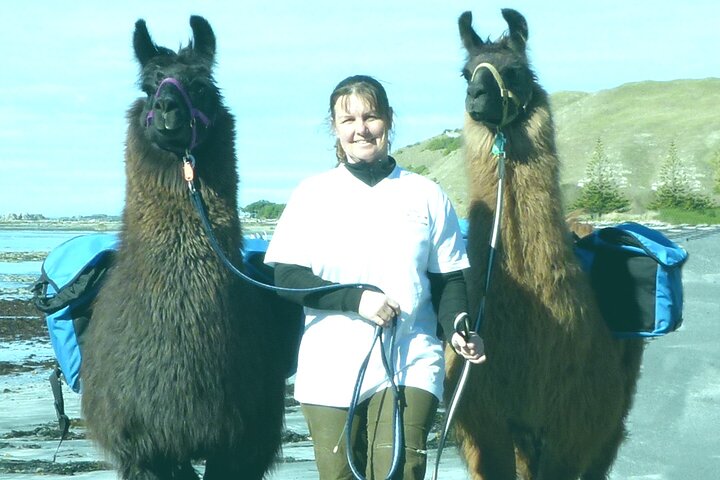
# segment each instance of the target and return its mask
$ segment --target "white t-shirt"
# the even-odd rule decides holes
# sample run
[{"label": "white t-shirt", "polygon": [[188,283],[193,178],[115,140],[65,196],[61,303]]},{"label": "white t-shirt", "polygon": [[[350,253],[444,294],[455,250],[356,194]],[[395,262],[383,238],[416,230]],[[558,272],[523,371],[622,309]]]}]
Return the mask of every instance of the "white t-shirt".
[{"label": "white t-shirt", "polygon": [[[363,283],[375,285],[400,304],[402,312],[393,336],[386,328],[383,344],[396,373],[396,384],[421,388],[441,399],[444,375],[444,360],[441,342],[437,337],[437,318],[433,310],[427,272],[444,273],[465,269],[469,265],[456,214],[450,202],[438,185],[422,176],[397,167],[383,180],[371,188],[341,165],[336,168],[305,180],[294,191],[276,227],[265,257],[267,264],[284,263],[309,267],[313,273],[326,280],[341,283]],[[374,336],[375,324],[353,313],[305,308],[305,329],[300,346],[295,385],[295,398],[302,403],[341,407],[349,407],[359,369],[369,350]],[[389,386],[381,360],[379,342],[375,345],[363,382],[360,401]]]}]

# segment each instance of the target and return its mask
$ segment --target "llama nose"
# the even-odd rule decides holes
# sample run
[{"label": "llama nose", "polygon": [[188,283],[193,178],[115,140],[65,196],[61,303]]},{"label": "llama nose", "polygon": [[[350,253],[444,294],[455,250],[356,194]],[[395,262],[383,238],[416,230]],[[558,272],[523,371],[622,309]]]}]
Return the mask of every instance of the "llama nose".
[{"label": "llama nose", "polygon": [[161,122],[156,126],[169,130],[175,129],[180,127],[180,105],[173,97],[161,97],[156,99],[153,105],[154,115],[155,119],[161,119]]},{"label": "llama nose", "polygon": [[482,85],[479,83],[472,83],[472,82],[468,84],[467,91],[467,96],[473,98],[477,98],[480,96],[485,94],[486,92]]}]

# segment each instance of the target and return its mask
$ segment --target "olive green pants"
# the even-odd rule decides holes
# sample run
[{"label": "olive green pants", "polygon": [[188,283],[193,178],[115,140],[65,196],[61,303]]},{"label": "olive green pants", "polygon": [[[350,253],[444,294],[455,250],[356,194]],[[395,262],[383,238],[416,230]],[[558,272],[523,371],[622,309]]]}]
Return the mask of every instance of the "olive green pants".
[{"label": "olive green pants", "polygon": [[[355,411],[352,433],[352,445],[354,464],[357,470],[364,473],[367,480],[382,480],[386,478],[392,460],[393,442],[393,396],[391,390],[385,389],[359,404]],[[346,458],[346,441],[345,426],[349,409],[308,404],[302,404],[302,410],[308,424],[314,447],[315,458],[320,480],[350,480],[354,478]],[[425,475],[427,459],[426,441],[438,406],[438,400],[431,393],[417,388],[400,386],[400,395],[405,447],[402,453],[401,464],[394,478],[408,480],[422,480]]]}]

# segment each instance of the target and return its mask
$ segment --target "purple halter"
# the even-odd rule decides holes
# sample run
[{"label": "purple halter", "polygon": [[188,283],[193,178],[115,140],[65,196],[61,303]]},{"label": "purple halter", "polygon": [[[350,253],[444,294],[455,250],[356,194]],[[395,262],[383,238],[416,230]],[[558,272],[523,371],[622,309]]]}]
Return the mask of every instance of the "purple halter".
[{"label": "purple halter", "polygon": [[[190,98],[180,81],[172,77],[168,77],[161,81],[155,94],[155,99],[157,99],[163,86],[170,84],[174,85],[178,90],[184,99],[191,116],[192,139],[188,150],[193,150],[197,143],[196,119],[198,119],[203,123],[205,127],[208,127],[211,123],[208,117],[202,112],[194,107],[191,102]],[[152,108],[148,113],[146,119],[146,126],[150,125],[154,116],[154,111]]]}]

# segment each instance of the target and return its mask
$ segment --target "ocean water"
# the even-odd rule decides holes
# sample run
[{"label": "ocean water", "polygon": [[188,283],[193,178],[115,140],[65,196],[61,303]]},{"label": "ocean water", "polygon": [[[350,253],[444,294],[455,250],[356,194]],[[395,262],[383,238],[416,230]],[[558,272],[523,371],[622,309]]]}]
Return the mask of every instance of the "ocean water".
[{"label": "ocean water", "polygon": [[49,230],[22,230],[0,229],[0,253],[5,252],[47,252],[58,245],[76,236],[88,234],[95,232],[89,231],[71,231]]},{"label": "ocean water", "polygon": [[31,230],[24,230],[0,229],[0,300],[15,299],[26,299],[31,296],[30,288],[40,274],[42,263],[41,259],[28,260],[28,257],[36,258],[42,258],[53,249],[64,242],[77,236],[95,233],[88,231]]},{"label": "ocean water", "polygon": [[[30,230],[9,230],[0,228],[0,300],[19,299],[27,299],[31,297],[31,287],[40,275],[43,259],[51,251],[63,243],[78,236],[98,233],[93,231]],[[267,243],[271,237],[270,233],[249,233],[245,238],[245,247],[249,250],[266,248]]]}]

